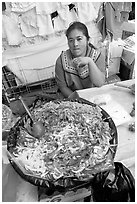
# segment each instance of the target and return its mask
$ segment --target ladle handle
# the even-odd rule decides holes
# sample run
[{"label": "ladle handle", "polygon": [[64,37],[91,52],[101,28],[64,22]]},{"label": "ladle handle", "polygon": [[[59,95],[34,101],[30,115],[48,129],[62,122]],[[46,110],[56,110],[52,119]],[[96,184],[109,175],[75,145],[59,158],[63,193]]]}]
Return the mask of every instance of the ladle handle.
[{"label": "ladle handle", "polygon": [[27,106],[22,97],[23,96],[19,96],[19,98],[23,105],[26,111],[30,117],[33,122],[33,118],[30,112],[30,111]]}]

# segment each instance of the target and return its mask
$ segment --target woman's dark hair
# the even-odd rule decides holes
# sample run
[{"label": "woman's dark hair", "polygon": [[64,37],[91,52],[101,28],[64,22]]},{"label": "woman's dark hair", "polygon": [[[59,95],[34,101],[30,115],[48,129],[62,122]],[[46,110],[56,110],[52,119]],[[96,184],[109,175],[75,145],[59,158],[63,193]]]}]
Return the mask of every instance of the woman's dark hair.
[{"label": "woman's dark hair", "polygon": [[82,23],[77,21],[78,22],[74,22],[71,24],[70,25],[66,31],[66,37],[68,38],[69,35],[72,30],[76,29],[82,32],[85,37],[86,35],[86,37],[88,41],[90,37],[88,33],[88,30],[85,24]]}]

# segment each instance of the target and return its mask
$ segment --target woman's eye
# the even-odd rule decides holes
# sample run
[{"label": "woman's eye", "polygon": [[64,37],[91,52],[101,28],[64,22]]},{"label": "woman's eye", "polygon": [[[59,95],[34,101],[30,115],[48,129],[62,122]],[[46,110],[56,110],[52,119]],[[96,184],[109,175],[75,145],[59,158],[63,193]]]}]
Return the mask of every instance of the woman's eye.
[{"label": "woman's eye", "polygon": [[71,39],[69,39],[69,43],[72,43],[74,41]]},{"label": "woman's eye", "polygon": [[77,41],[81,41],[82,39],[83,38],[78,38]]}]

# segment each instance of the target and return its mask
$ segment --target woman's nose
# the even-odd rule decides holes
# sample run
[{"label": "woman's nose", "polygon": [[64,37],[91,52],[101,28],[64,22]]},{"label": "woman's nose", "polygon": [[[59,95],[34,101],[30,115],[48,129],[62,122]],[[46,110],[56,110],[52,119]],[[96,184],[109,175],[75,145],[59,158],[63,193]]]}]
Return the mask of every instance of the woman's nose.
[{"label": "woman's nose", "polygon": [[74,46],[77,46],[78,45],[78,41],[76,40],[74,40]]}]

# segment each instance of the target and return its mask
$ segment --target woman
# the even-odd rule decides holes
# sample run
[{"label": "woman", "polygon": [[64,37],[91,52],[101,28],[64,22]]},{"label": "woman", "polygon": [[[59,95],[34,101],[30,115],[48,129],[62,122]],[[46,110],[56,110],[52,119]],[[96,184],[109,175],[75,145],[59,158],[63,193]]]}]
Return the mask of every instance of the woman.
[{"label": "woman", "polygon": [[89,43],[89,39],[90,39],[87,28],[83,23],[79,22],[73,22],[69,27],[66,32],[66,36],[68,41],[69,50],[63,51],[59,57],[56,62],[55,71],[55,75],[57,83],[58,86],[60,90],[64,97],[69,97],[73,92],[73,91],[96,86],[98,87],[102,86],[105,82],[105,58],[93,45]]}]

